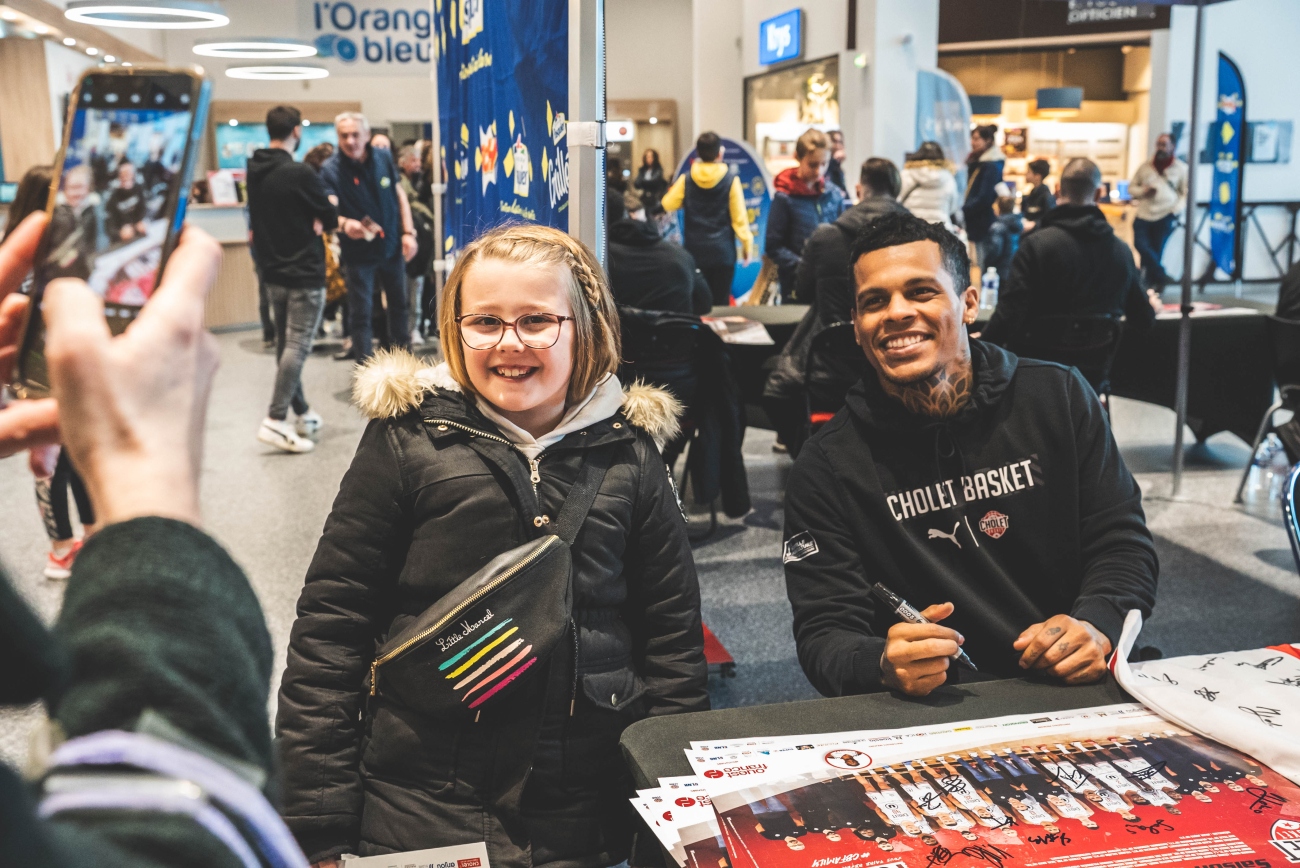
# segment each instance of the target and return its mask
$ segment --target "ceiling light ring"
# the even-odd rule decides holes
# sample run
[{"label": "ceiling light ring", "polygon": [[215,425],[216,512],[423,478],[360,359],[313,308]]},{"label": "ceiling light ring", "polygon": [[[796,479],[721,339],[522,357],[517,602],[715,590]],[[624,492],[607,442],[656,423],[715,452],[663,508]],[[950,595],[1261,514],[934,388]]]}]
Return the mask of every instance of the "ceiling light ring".
[{"label": "ceiling light ring", "polygon": [[72,0],[65,10],[65,17],[69,20],[97,26],[136,29],[195,29],[219,27],[229,24],[229,19],[216,4],[207,0]]},{"label": "ceiling light ring", "polygon": [[306,65],[269,65],[234,66],[226,68],[226,77],[244,80],[277,81],[312,80],[327,78],[329,74],[328,69],[322,66]]},{"label": "ceiling light ring", "polygon": [[250,37],[246,38],[218,40],[196,43],[193,47],[194,54],[207,57],[234,59],[277,60],[299,59],[316,56],[319,52],[314,44],[300,40],[269,37]]}]

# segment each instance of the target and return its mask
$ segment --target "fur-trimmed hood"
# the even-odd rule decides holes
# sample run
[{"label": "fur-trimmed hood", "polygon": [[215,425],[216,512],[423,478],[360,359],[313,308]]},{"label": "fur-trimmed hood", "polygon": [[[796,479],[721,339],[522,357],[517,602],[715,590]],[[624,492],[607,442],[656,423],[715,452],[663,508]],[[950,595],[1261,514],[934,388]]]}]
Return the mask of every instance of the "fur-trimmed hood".
[{"label": "fur-trimmed hood", "polygon": [[[445,361],[431,367],[406,350],[386,350],[378,352],[359,369],[355,376],[352,389],[353,401],[363,414],[372,419],[394,418],[416,409],[428,393],[438,390],[458,394],[464,393],[461,386],[454,380]],[[627,421],[650,436],[660,449],[680,432],[681,403],[666,390],[639,380],[625,386],[621,410]]]}]

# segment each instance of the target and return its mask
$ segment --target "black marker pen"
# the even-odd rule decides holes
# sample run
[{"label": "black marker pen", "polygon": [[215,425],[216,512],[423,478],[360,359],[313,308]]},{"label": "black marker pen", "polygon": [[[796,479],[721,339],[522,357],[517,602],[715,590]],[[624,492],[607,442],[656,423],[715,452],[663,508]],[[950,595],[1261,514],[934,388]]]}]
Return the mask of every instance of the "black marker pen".
[{"label": "black marker pen", "polygon": [[[932,624],[918,611],[905,600],[892,592],[879,583],[875,583],[871,589],[872,593],[883,603],[893,610],[899,617],[908,622],[916,624]],[[953,659],[967,666],[974,671],[979,671],[965,651],[959,648]]]}]

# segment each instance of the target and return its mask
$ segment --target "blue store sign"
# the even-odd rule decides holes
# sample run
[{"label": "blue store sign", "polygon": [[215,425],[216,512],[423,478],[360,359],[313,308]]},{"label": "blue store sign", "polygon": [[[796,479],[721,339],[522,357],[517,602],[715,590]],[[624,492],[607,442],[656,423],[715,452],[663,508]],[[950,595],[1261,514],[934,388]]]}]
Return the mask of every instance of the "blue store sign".
[{"label": "blue store sign", "polygon": [[1215,263],[1225,273],[1237,278],[1238,249],[1244,155],[1245,111],[1245,89],[1239,69],[1225,54],[1219,53],[1217,109],[1216,117],[1211,129],[1210,143],[1214,168],[1209,200],[1210,247]]},{"label": "blue store sign", "polygon": [[447,172],[448,188],[444,244],[451,256],[485,231],[507,221],[533,222],[568,230],[568,0],[435,0],[435,40],[443,157]]},{"label": "blue store sign", "polygon": [[802,53],[802,9],[795,9],[765,20],[760,24],[759,45],[759,64],[766,65],[786,61],[800,57]]},{"label": "blue store sign", "polygon": [[[772,180],[757,153],[744,141],[722,138],[721,143],[724,149],[723,161],[735,169],[744,191],[747,216],[754,238],[754,258],[748,266],[742,264],[737,243],[737,263],[731,291],[734,299],[750,291],[760,271],[767,223],[773,195]],[[693,149],[685,158],[678,169],[678,175],[686,173],[696,158],[696,153]],[[684,213],[678,210],[677,217],[679,235],[684,229]]]}]

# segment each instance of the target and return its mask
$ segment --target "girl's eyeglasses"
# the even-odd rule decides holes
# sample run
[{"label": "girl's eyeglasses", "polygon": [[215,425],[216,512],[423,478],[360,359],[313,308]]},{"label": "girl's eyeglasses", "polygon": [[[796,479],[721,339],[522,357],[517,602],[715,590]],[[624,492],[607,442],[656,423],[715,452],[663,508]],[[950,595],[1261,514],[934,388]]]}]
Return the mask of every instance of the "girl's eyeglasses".
[{"label": "girl's eyeglasses", "polygon": [[488,350],[497,346],[503,338],[507,328],[513,329],[521,343],[532,349],[546,349],[555,345],[559,338],[564,320],[573,321],[575,317],[544,313],[525,314],[511,323],[497,316],[481,314],[465,314],[455,318],[463,343],[473,350]]}]

